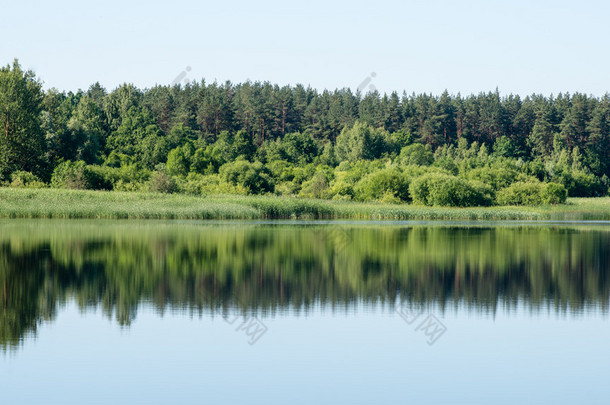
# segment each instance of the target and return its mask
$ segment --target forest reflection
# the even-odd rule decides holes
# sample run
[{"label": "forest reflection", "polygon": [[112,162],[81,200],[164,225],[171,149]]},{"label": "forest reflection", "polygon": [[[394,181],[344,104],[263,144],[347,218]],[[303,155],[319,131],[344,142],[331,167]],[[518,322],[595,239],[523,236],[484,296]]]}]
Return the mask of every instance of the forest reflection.
[{"label": "forest reflection", "polygon": [[14,347],[28,334],[35,334],[40,323],[53,320],[61,304],[74,300],[81,309],[99,307],[121,325],[130,325],[143,301],[159,310],[222,311],[238,305],[243,311],[274,313],[285,310],[306,310],[314,306],[349,307],[357,303],[394,305],[398,300],[450,309],[458,304],[471,310],[494,311],[498,308],[515,308],[518,304],[533,308],[547,307],[556,312],[570,311],[577,314],[592,306],[607,314],[609,305],[610,229],[603,226],[523,225],[377,224],[356,223],[320,224],[225,223],[132,221],[0,221],[0,348]]}]

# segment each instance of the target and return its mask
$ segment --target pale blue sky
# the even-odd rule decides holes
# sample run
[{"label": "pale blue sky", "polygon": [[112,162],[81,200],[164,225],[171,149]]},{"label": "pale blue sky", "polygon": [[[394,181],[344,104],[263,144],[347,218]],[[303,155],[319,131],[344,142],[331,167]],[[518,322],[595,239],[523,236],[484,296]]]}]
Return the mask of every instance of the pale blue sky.
[{"label": "pale blue sky", "polygon": [[349,87],[354,89],[374,71],[376,76],[371,83],[382,92],[396,91],[441,93],[444,89],[465,94],[499,88],[502,94],[558,93],[579,91],[601,96],[610,90],[608,39],[610,35],[610,5],[602,1],[480,1],[406,0],[347,1],[315,0],[296,3],[272,0],[253,1],[227,0],[213,2],[180,0],[170,2],[113,0],[88,2],[65,0],[50,2],[21,0],[2,5],[0,61],[4,66],[17,56],[24,67],[33,69],[44,82],[45,88],[55,87],[62,90],[84,89],[97,80],[110,90],[126,81],[142,88],[171,83],[188,65],[192,68],[186,78],[225,81],[266,80],[283,85],[301,83],[321,89]]}]

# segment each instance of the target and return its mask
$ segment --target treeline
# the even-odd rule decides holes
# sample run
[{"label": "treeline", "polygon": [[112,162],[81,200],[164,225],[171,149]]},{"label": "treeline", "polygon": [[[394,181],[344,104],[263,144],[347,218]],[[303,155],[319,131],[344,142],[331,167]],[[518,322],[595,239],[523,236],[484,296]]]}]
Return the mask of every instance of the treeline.
[{"label": "treeline", "polygon": [[193,82],[185,85],[157,86],[143,91],[127,83],[108,93],[98,82],[85,91],[62,92],[52,89],[45,92],[32,71],[23,71],[17,61],[0,71],[0,182],[17,187],[56,187],[121,190],[145,190],[201,194],[228,193],[253,194],[269,193],[324,198],[409,202],[432,205],[472,205],[561,203],[569,196],[600,196],[608,194],[610,170],[610,96],[597,98],[578,93],[546,97],[539,95],[501,97],[498,91],[464,97],[445,92],[441,96],[371,92],[364,95],[346,89],[322,92],[301,85],[282,87],[265,82],[247,82],[242,84]]},{"label": "treeline", "polygon": [[279,226],[275,225],[205,226],[198,224],[123,224],[86,222],[57,222],[35,225],[13,222],[3,225],[0,235],[0,349],[18,345],[27,332],[34,333],[41,322],[54,320],[60,304],[74,299],[81,309],[97,307],[123,325],[129,325],[136,316],[141,303],[148,303],[161,313],[170,310],[219,313],[237,305],[245,311],[271,314],[290,308],[306,311],[321,307],[344,308],[362,303],[394,306],[400,301],[452,310],[458,306],[473,311],[494,311],[522,307],[534,310],[547,309],[555,313],[579,314],[596,309],[607,314],[610,300],[610,282],[608,275],[610,233],[605,228],[543,227],[434,227],[340,226]]}]

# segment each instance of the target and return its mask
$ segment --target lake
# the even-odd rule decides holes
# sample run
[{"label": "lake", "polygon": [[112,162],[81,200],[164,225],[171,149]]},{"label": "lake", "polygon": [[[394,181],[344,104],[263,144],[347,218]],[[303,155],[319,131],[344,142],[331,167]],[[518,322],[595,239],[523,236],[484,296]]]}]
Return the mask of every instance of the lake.
[{"label": "lake", "polygon": [[404,403],[423,404],[610,403],[609,364],[610,356],[610,222],[435,222],[271,221],[263,222],[2,220],[0,224],[0,404],[99,404],[113,403],[256,404],[369,404]]}]

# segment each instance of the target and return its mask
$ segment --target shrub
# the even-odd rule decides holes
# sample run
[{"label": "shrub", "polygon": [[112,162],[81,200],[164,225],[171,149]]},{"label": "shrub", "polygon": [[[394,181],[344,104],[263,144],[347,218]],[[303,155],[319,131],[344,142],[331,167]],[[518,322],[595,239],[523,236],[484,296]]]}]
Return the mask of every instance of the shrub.
[{"label": "shrub", "polygon": [[293,163],[300,163],[298,162],[309,163],[318,155],[318,148],[313,137],[309,133],[305,132],[301,133],[297,132],[295,133],[289,133],[285,135],[282,141],[283,148],[288,160]]},{"label": "shrub", "polygon": [[547,183],[543,190],[541,194],[542,202],[546,204],[562,204],[566,201],[568,193],[566,189],[563,185],[556,183]]},{"label": "shrub", "polygon": [[179,185],[180,191],[196,195],[223,194],[239,194],[243,195],[248,193],[242,186],[235,186],[222,181],[219,175],[215,174],[208,175],[204,175],[197,173],[191,173],[184,179],[180,180]]},{"label": "shrub", "polygon": [[87,188],[99,190],[101,189],[106,190],[112,190],[114,186],[121,178],[121,170],[117,168],[106,166],[89,165],[85,167],[85,175],[87,179]]},{"label": "shrub", "polygon": [[328,198],[329,194],[328,190],[329,188],[329,184],[332,178],[332,174],[327,171],[322,169],[317,171],[311,179],[303,183],[301,191],[299,196],[310,198]]},{"label": "shrub", "polygon": [[11,174],[11,179],[12,181],[10,185],[11,187],[22,188],[41,188],[46,187],[46,184],[40,180],[40,178],[30,172],[24,171],[16,171]]},{"label": "shrub", "polygon": [[73,162],[68,160],[60,164],[54,169],[51,180],[51,186],[56,188],[79,189],[87,189],[91,188],[91,182],[89,178],[90,172],[87,170],[85,162],[81,161]]},{"label": "shrub", "polygon": [[470,180],[477,180],[489,185],[495,190],[499,190],[507,187],[517,180],[518,174],[515,170],[509,167],[481,167],[475,168],[467,172],[466,177]]},{"label": "shrub", "polygon": [[291,181],[287,181],[276,184],[275,189],[275,193],[278,195],[290,196],[294,196],[298,194],[300,188],[299,185]]},{"label": "shrub", "polygon": [[389,192],[393,196],[402,201],[407,201],[410,199],[409,194],[409,178],[397,168],[387,168],[369,174],[360,180],[354,188],[355,199],[362,201],[376,200],[380,199]]},{"label": "shrub", "polygon": [[388,190],[384,192],[384,193],[380,199],[381,202],[388,204],[399,204],[403,201],[395,195],[393,191]]},{"label": "shrub", "polygon": [[150,176],[149,170],[142,169],[136,164],[130,164],[119,168],[110,166],[86,165],[82,161],[76,162],[66,161],[57,166],[53,173],[51,185],[58,188],[86,189],[105,190],[120,190],[125,191],[141,189],[143,184],[146,183]]},{"label": "shrub", "polygon": [[415,179],[411,184],[409,188],[411,196],[415,203],[432,206],[458,206],[462,207],[471,206],[487,206],[492,204],[491,188],[479,182],[471,182],[451,175],[436,173],[429,173]]},{"label": "shrub", "polygon": [[142,183],[125,181],[121,179],[120,179],[113,185],[113,190],[118,191],[140,191],[144,190],[146,185]]},{"label": "shrub", "polygon": [[354,199],[355,193],[353,185],[344,181],[336,181],[330,189],[329,194],[333,196],[333,199],[349,200]]},{"label": "shrub", "polygon": [[176,182],[174,178],[168,174],[162,171],[154,171],[151,176],[148,185],[149,190],[153,192],[168,193],[173,193],[177,191],[178,187]]},{"label": "shrub", "polygon": [[125,182],[145,183],[149,180],[151,172],[147,169],[143,169],[140,165],[136,164],[129,164],[121,167],[119,171],[119,177]]},{"label": "shrub", "polygon": [[205,149],[201,148],[197,149],[191,159],[190,171],[205,174],[210,174],[217,173],[219,168],[224,162],[221,148],[216,145],[208,145]]},{"label": "shrub", "polygon": [[594,197],[603,196],[605,193],[605,188],[599,179],[594,174],[580,170],[574,170],[571,174],[571,182],[568,189],[569,195],[575,197]]},{"label": "shrub", "polygon": [[220,175],[226,182],[235,186],[241,186],[250,194],[259,194],[267,192],[273,192],[274,188],[274,183],[269,170],[259,162],[251,163],[245,160],[239,160],[223,165],[220,169]]},{"label": "shrub", "polygon": [[545,187],[544,187],[543,183],[531,181],[529,182],[518,182],[514,183],[510,186],[503,189],[498,192],[496,200],[497,204],[502,205],[539,205],[543,203],[543,198],[542,194]]},{"label": "shrub", "polygon": [[530,205],[553,204],[561,204],[565,203],[568,194],[567,190],[562,184],[554,183],[545,184],[537,181],[530,181],[526,182],[517,182],[497,193],[497,203],[501,205]]}]

